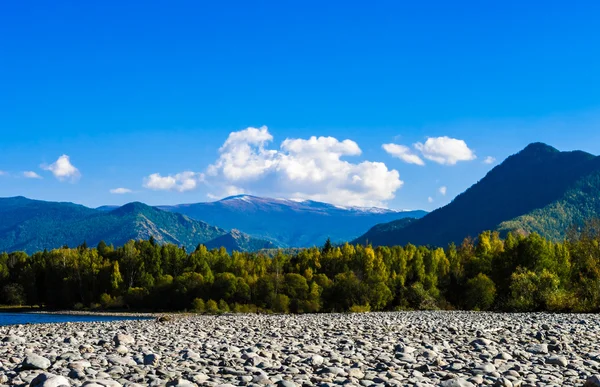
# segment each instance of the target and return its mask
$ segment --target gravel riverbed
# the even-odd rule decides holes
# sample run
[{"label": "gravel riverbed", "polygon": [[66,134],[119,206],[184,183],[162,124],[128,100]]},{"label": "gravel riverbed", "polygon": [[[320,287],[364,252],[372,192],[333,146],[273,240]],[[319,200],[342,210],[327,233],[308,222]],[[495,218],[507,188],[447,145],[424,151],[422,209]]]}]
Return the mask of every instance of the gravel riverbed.
[{"label": "gravel riverbed", "polygon": [[61,386],[198,386],[330,386],[334,385],[381,386],[600,386],[600,337],[600,315],[503,314],[458,312],[400,312],[395,313],[292,315],[282,316],[252,315],[176,316],[170,321],[160,322],[154,320],[5,326],[0,328],[0,385]]}]

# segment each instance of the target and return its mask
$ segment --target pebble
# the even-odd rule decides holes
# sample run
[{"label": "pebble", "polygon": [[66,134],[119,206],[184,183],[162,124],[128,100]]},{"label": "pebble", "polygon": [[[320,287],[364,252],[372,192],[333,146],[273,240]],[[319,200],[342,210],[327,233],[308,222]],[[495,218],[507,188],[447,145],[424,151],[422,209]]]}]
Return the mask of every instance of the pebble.
[{"label": "pebble", "polygon": [[282,315],[234,314],[216,316],[182,315],[160,323],[151,320],[7,326],[0,327],[0,384],[42,387],[76,386],[89,387],[192,386],[278,386],[282,387],[317,386],[422,386],[465,387],[480,385],[507,387],[574,386],[600,387],[600,333],[596,328],[600,323],[600,316],[569,314],[499,314],[495,313],[429,311],[349,314]]}]

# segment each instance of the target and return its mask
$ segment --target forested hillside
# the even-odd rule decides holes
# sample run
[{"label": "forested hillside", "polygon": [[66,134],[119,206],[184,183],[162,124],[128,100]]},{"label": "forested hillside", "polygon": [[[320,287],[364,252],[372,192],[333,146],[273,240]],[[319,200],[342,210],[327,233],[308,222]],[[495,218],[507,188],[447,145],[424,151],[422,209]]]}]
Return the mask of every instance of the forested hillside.
[{"label": "forested hillside", "polygon": [[[65,246],[77,246],[85,242],[95,245],[102,241],[116,245],[122,245],[131,240],[154,238],[159,243],[170,243],[192,250],[199,244],[208,243],[216,238],[228,235],[227,231],[200,221],[193,220],[183,215],[164,211],[139,203],[131,203],[109,211],[100,211],[69,203],[59,203],[39,201],[19,197],[0,199],[0,251],[18,251],[33,252]],[[250,247],[259,246],[263,248],[272,247],[272,243],[240,235],[245,243],[224,246],[229,249],[244,250],[245,246]]]},{"label": "forested hillside", "polygon": [[579,229],[572,229],[566,241],[557,243],[549,241],[534,233],[527,236],[509,233],[503,241],[497,233],[485,232],[479,235],[476,242],[468,238],[458,246],[451,244],[446,249],[411,245],[373,248],[369,246],[345,244],[338,247],[328,243],[323,248],[312,248],[286,253],[282,250],[270,256],[260,253],[229,253],[224,249],[208,249],[202,245],[190,252],[169,243],[160,246],[155,240],[127,242],[124,246],[114,248],[102,242],[95,248],[84,246],[39,252],[30,256],[24,253],[0,254],[0,303],[43,305],[53,308],[66,308],[172,310],[190,310],[214,312],[239,311],[309,312],[452,308],[505,310],[600,311],[600,222],[594,221]]},{"label": "forested hillside", "polygon": [[499,230],[504,236],[509,231],[525,233],[537,232],[543,236],[557,241],[564,238],[566,229],[573,224],[580,224],[587,219],[600,216],[600,207],[598,197],[600,190],[600,158],[581,151],[561,152],[545,144],[535,142],[491,170],[483,179],[458,196],[449,204],[402,228],[382,227],[359,238],[354,242],[363,243],[367,242],[377,245],[389,245],[410,243],[427,245],[444,246],[451,242],[459,243],[467,236],[475,237],[484,230]]}]

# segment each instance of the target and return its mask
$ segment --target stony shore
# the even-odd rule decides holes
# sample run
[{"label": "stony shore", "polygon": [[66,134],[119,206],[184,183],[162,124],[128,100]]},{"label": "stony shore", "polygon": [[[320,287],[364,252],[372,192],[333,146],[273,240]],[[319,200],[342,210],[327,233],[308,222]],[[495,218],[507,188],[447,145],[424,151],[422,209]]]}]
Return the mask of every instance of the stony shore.
[{"label": "stony shore", "polygon": [[600,379],[594,377],[600,370],[600,315],[501,314],[456,312],[400,312],[392,313],[303,315],[299,316],[236,315],[210,316],[177,316],[170,321],[159,322],[155,320],[8,326],[0,327],[0,384],[57,387],[62,385],[98,387],[150,385],[188,386],[275,385],[287,387],[307,385],[408,386],[469,386],[473,385],[522,386],[600,386]]}]

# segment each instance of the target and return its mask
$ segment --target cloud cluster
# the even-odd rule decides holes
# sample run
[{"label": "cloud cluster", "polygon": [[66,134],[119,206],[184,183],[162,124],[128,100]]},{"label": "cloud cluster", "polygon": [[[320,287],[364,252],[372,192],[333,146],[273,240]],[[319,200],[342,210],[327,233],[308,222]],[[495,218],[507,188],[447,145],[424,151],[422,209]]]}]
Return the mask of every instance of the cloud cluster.
[{"label": "cloud cluster", "polygon": [[204,174],[189,171],[185,171],[174,175],[163,176],[158,173],[151,174],[151,175],[144,179],[143,187],[153,190],[166,190],[184,192],[197,188],[198,184],[204,181]]},{"label": "cloud cluster", "polygon": [[[413,148],[420,153],[423,158],[444,165],[454,165],[460,161],[470,161],[476,158],[474,151],[469,148],[464,140],[460,140],[444,136],[442,137],[430,137],[423,143],[420,142],[413,144]],[[390,143],[388,144],[383,144],[382,148],[390,155],[411,164],[424,165],[423,159],[407,146]]]},{"label": "cloud cluster", "polygon": [[231,133],[219,151],[219,157],[207,170],[207,183],[217,192],[211,192],[212,197],[221,197],[234,192],[249,192],[253,194],[325,201],[340,205],[379,206],[394,198],[395,193],[403,184],[397,170],[389,170],[384,163],[371,161],[351,162],[343,158],[360,156],[362,152],[357,143],[348,139],[341,141],[332,137],[318,137],[287,139],[281,143],[279,149],[271,149],[267,146],[274,139],[266,127],[250,128]]},{"label": "cloud cluster", "polygon": [[112,194],[126,194],[134,192],[130,189],[126,188],[119,187],[121,188],[110,189],[109,193],[110,192]]},{"label": "cloud cluster", "polygon": [[73,182],[79,179],[81,175],[78,169],[72,164],[68,155],[63,154],[53,163],[49,165],[42,164],[40,167],[44,170],[49,171],[55,176],[58,180],[63,181],[69,180]]},{"label": "cloud cluster", "polygon": [[438,190],[441,195],[445,196],[447,193],[447,187],[445,186],[440,186]]}]

